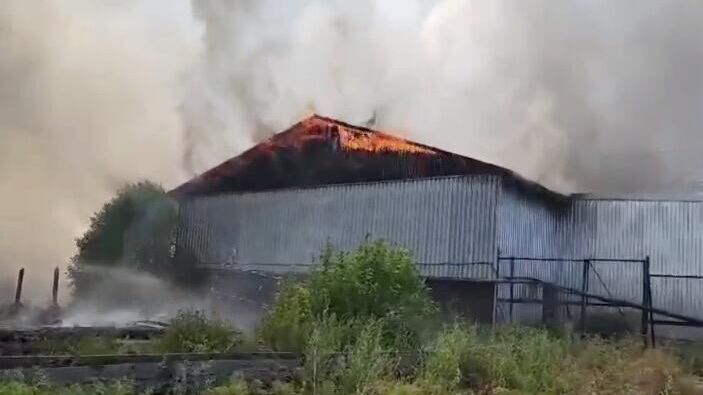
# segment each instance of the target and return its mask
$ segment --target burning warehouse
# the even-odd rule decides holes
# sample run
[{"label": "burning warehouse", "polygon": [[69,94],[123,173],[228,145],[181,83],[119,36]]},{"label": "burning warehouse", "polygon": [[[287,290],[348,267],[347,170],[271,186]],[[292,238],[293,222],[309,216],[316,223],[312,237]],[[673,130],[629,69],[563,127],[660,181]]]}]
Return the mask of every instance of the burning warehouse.
[{"label": "burning warehouse", "polygon": [[602,309],[626,316],[630,308],[642,315],[642,328],[678,336],[689,336],[688,328],[677,327],[699,322],[694,317],[703,317],[701,267],[703,252],[703,202],[687,200],[634,200],[581,196],[563,196],[522,178],[507,169],[384,134],[315,115],[171,191],[181,203],[177,259],[187,259],[215,270],[213,292],[263,303],[269,301],[274,287],[273,276],[305,272],[326,243],[344,249],[356,247],[368,237],[382,238],[409,249],[439,301],[479,320],[505,322],[532,322],[551,318],[553,301],[555,316],[586,322],[586,312]]}]

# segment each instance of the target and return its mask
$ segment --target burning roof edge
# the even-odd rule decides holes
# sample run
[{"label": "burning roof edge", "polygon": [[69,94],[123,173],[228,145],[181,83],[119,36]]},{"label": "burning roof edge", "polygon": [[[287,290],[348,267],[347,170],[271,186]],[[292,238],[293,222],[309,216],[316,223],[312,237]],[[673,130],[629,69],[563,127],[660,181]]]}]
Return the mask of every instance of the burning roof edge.
[{"label": "burning roof edge", "polygon": [[[189,196],[190,189],[195,188],[209,176],[215,174],[223,168],[229,165],[236,165],[246,157],[256,153],[262,146],[273,143],[278,136],[280,138],[300,129],[307,122],[321,122],[346,129],[353,132],[378,135],[391,140],[404,143],[416,148],[439,155],[473,162],[487,169],[486,174],[492,174],[505,177],[502,182],[510,180],[509,184],[517,189],[547,198],[552,201],[565,201],[570,200],[570,196],[556,192],[536,182],[532,181],[509,169],[484,161],[476,159],[396,136],[392,134],[353,124],[316,114],[297,122],[281,132],[275,134],[268,139],[244,151],[240,154],[228,159],[196,176],[168,192],[172,196],[179,198],[186,198],[195,197],[200,195]],[[467,175],[469,174],[452,174],[401,179],[397,179],[323,184],[307,186],[272,188],[268,190],[308,189],[330,185],[345,185],[378,183],[439,178]],[[257,191],[242,190],[226,192],[224,193],[244,193]]]}]

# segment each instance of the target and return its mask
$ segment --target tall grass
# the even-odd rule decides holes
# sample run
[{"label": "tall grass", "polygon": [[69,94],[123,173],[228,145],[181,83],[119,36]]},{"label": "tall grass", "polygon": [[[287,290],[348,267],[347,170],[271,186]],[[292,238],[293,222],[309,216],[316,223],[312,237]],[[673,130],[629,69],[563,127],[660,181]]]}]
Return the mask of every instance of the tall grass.
[{"label": "tall grass", "polygon": [[[490,330],[461,322],[443,327],[435,326],[436,310],[407,252],[376,241],[349,253],[334,253],[328,250],[322,255],[320,267],[308,280],[284,285],[259,334],[260,339],[272,349],[300,351],[304,354],[304,371],[300,380],[267,388],[238,380],[208,390],[197,387],[209,395],[352,395],[434,395],[457,394],[571,395],[595,394],[616,395],[684,395],[703,394],[703,387],[692,374],[700,361],[692,357],[687,365],[675,354],[666,350],[644,350],[638,340],[593,338],[574,341],[542,329],[511,327]],[[202,312],[182,312],[171,324],[160,343],[164,351],[208,352],[226,351],[241,342],[241,335],[221,321],[208,319]],[[0,395],[42,395],[50,393],[125,395],[134,393],[131,387],[69,387],[47,392],[45,387],[11,383],[0,386]]]},{"label": "tall grass", "polygon": [[296,389],[304,394],[454,394],[461,393],[492,394],[692,394],[690,385],[685,389],[682,383],[689,382],[687,370],[673,354],[662,351],[644,351],[637,342],[627,340],[625,331],[621,335],[624,339],[600,340],[596,338],[575,342],[541,329],[508,327],[493,331],[466,324],[456,324],[435,330],[436,309],[407,252],[380,242],[372,242],[353,251],[337,253],[327,249],[322,255],[320,267],[308,280],[284,287],[261,330],[261,339],[274,349],[305,350],[305,377]]},{"label": "tall grass", "polygon": [[332,314],[321,319],[314,324],[305,352],[305,381],[303,385],[306,390],[313,393],[365,394],[370,392],[376,382],[390,376],[397,365],[397,355],[385,345],[383,337],[384,323],[380,320],[339,320]]},{"label": "tall grass", "polygon": [[157,340],[156,349],[161,352],[204,353],[218,353],[231,351],[243,342],[242,333],[232,327],[223,320],[207,317],[204,312],[195,310],[185,310],[179,312],[174,318],[169,321],[169,325],[161,338]]},{"label": "tall grass", "polygon": [[16,382],[0,382],[0,395],[136,395],[134,388],[130,383],[121,382],[105,383],[100,383],[85,385],[79,385],[77,384],[66,386],[32,385],[14,381]]}]

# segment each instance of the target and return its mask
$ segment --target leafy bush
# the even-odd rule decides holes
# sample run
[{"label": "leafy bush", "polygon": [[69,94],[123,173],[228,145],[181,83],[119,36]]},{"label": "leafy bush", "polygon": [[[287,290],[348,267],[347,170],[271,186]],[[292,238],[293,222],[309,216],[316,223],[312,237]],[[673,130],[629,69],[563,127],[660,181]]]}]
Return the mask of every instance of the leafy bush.
[{"label": "leafy bush", "polygon": [[428,289],[418,274],[409,253],[403,249],[391,246],[381,240],[365,244],[351,252],[334,252],[330,249],[324,250],[317,268],[306,281],[283,287],[263,324],[260,334],[263,341],[274,349],[299,351],[303,349],[305,340],[312,329],[312,322],[326,316],[333,316],[342,321],[355,320],[382,319],[385,341],[392,342],[414,340],[417,346],[420,331],[437,310],[429,295]]},{"label": "leafy bush", "polygon": [[236,330],[222,320],[214,318],[208,318],[202,311],[180,311],[170,322],[163,336],[158,341],[158,349],[163,352],[180,353],[207,353],[226,352],[230,351],[243,342],[242,333]]},{"label": "leafy bush", "polygon": [[311,308],[314,315],[319,317],[322,313],[333,314],[342,319],[360,317],[406,319],[417,320],[435,312],[436,308],[430,299],[427,288],[421,279],[407,250],[391,246],[380,240],[365,244],[351,252],[334,252],[328,248],[321,257],[319,270],[310,278],[311,298]]},{"label": "leafy bush", "polygon": [[266,320],[259,332],[259,336],[262,341],[274,350],[294,350],[299,351],[303,348],[311,328],[313,317],[310,302],[310,289],[306,283],[299,283],[289,282],[282,285],[275,303],[272,307]]},{"label": "leafy bush", "polygon": [[115,197],[106,203],[91,219],[90,226],[83,236],[76,240],[77,252],[72,258],[68,273],[76,296],[85,296],[93,292],[100,282],[99,272],[91,269],[103,267],[121,267],[142,271],[189,286],[198,285],[201,277],[190,262],[182,262],[175,259],[174,241],[178,210],[177,202],[167,195],[162,186],[147,181],[128,185],[118,191]]}]

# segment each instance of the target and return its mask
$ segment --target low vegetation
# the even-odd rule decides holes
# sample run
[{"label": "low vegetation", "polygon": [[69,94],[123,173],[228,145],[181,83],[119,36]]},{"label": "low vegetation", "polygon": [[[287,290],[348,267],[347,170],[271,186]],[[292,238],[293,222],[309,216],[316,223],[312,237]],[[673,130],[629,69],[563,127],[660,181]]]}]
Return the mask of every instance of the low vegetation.
[{"label": "low vegetation", "polygon": [[368,243],[351,252],[337,252],[327,249],[320,257],[318,268],[305,281],[285,284],[260,331],[260,339],[277,351],[302,351],[306,346],[306,341],[313,332],[316,323],[332,320],[349,323],[352,327],[346,333],[345,343],[353,343],[355,335],[359,333],[353,326],[370,319],[381,326],[384,343],[401,343],[417,346],[423,332],[428,329],[427,322],[435,322],[437,310],[424,283],[418,274],[408,251],[390,246],[382,241]]},{"label": "low vegetation", "polygon": [[[680,395],[703,394],[703,387],[696,377],[698,360],[686,359],[667,349],[644,349],[638,339],[624,337],[607,340],[598,337],[576,340],[543,329],[510,327],[495,329],[460,322],[437,327],[435,307],[407,252],[381,242],[374,242],[348,253],[324,252],[320,268],[304,281],[285,284],[258,335],[260,346],[278,350],[300,351],[304,357],[304,369],[299,379],[289,383],[277,383],[267,386],[235,379],[228,383],[192,392],[213,395],[297,394],[302,395],[390,395],[497,394],[530,395],[545,394]],[[155,345],[164,351],[205,352],[227,351],[242,344],[242,336],[220,320],[213,320],[198,312],[183,312],[173,320],[170,329]],[[51,388],[44,386],[8,382],[0,386],[0,395],[65,393],[134,394],[133,386],[118,383],[96,387]]]},{"label": "low vegetation", "polygon": [[163,333],[148,340],[136,340],[103,336],[71,337],[59,340],[42,340],[33,346],[40,354],[51,355],[109,355],[151,353],[223,353],[237,350],[248,347],[241,332],[223,320],[216,317],[209,317],[204,312],[195,310],[182,310],[173,318],[169,320],[168,325]]},{"label": "low vegetation", "polygon": [[230,352],[243,343],[243,335],[224,321],[217,318],[209,318],[201,311],[181,311],[176,317],[169,321],[169,325],[163,336],[157,339],[156,346],[157,351],[172,353],[205,353]]},{"label": "low vegetation", "polygon": [[99,383],[87,385],[53,386],[42,384],[27,384],[15,381],[11,382],[0,383],[0,395],[136,395],[137,393],[134,388],[130,383],[122,382],[106,383],[108,384]]}]

